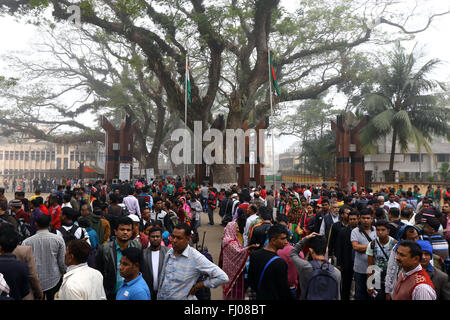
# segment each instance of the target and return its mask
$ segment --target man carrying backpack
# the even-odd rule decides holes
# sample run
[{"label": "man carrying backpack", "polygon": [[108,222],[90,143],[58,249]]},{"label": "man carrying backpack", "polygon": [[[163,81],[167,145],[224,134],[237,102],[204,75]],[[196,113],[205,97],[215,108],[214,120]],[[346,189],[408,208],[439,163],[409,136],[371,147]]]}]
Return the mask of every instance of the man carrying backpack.
[{"label": "man carrying backpack", "polygon": [[[302,300],[340,300],[341,272],[327,261],[325,258],[327,251],[327,237],[314,232],[299,241],[291,251],[290,256],[297,269],[299,277],[299,282]],[[309,243],[309,250],[312,260],[308,261],[298,257],[303,247]]]},{"label": "man carrying backpack", "polygon": [[61,213],[61,227],[56,230],[56,234],[62,237],[67,245],[70,240],[79,239],[85,239],[85,233],[82,228],[75,224],[74,225],[73,218],[75,214],[73,209],[69,207],[63,207]]}]

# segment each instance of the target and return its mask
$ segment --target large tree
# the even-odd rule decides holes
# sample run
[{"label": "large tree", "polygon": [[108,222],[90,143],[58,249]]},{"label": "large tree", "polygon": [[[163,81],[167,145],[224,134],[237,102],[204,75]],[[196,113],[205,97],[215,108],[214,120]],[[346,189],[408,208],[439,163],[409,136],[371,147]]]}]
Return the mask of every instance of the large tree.
[{"label": "large tree", "polygon": [[[162,87],[152,73],[144,71],[144,65],[135,44],[128,44],[102,33],[85,30],[76,31],[64,28],[58,32],[52,27],[43,29],[43,42],[36,44],[36,54],[30,57],[23,58],[16,56],[10,58],[10,69],[20,74],[20,80],[15,82],[13,86],[3,86],[0,91],[0,97],[5,98],[5,104],[1,106],[0,123],[3,129],[3,135],[22,134],[56,143],[79,143],[100,141],[104,142],[104,136],[99,125],[101,116],[106,116],[119,127],[126,113],[137,123],[135,135],[136,146],[134,156],[145,168],[152,167],[158,175],[158,157],[162,146],[170,137],[169,132],[179,125],[179,119],[169,112],[166,107],[166,96]],[[67,128],[76,130],[71,133],[67,133]],[[47,57],[46,62],[42,61],[42,57]],[[40,56],[41,60],[37,61],[36,56]],[[70,30],[70,37],[66,37]],[[90,124],[85,123],[88,118]]]},{"label": "large tree", "polygon": [[[81,23],[95,26],[109,33],[117,35],[138,46],[145,57],[146,66],[154,73],[167,95],[167,103],[171,109],[177,110],[180,118],[184,119],[184,99],[185,59],[189,48],[193,71],[191,75],[192,103],[189,107],[188,127],[193,129],[193,121],[202,121],[204,131],[210,126],[233,129],[240,128],[252,113],[260,118],[267,115],[270,107],[267,93],[268,73],[268,50],[273,50],[274,66],[282,88],[281,96],[275,98],[275,103],[313,99],[334,85],[347,81],[352,71],[350,62],[355,54],[354,49],[370,40],[373,35],[373,21],[402,27],[408,33],[403,14],[392,13],[398,1],[388,0],[381,5],[375,0],[354,1],[346,0],[327,2],[316,0],[301,0],[296,12],[289,12],[276,0],[238,0],[206,2],[202,0],[167,0],[161,1],[127,0],[75,1],[59,0],[0,0],[0,4],[14,12],[24,12],[49,6],[53,8],[53,16],[58,20],[70,18],[66,8],[74,3],[81,8]],[[235,166],[219,165],[213,167],[215,182],[223,183],[236,182]],[[225,122],[215,121],[213,110],[218,94],[226,98]],[[389,14],[389,21],[384,17]],[[434,14],[427,21],[434,19]]]},{"label": "large tree", "polygon": [[445,90],[444,84],[430,78],[432,72],[440,62],[437,58],[420,64],[414,51],[409,53],[398,43],[392,52],[388,53],[388,63],[381,63],[376,74],[377,90],[365,96],[364,108],[368,117],[368,124],[360,130],[360,136],[363,153],[374,153],[379,139],[391,135],[391,147],[388,179],[393,182],[394,159],[397,149],[397,143],[400,147],[400,152],[407,152],[410,143],[414,144],[417,151],[423,146],[428,153],[432,153],[430,145],[434,136],[442,136],[450,139],[450,111],[442,102],[442,95],[438,94],[438,89]]}]

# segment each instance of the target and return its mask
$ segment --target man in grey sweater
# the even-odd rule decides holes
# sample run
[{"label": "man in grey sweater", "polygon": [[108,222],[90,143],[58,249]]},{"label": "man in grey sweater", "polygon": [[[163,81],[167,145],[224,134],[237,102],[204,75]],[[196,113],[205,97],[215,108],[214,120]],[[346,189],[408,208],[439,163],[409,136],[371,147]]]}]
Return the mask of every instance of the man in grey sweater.
[{"label": "man in grey sweater", "polygon": [[[317,261],[321,268],[324,263],[328,263],[325,258],[326,253],[328,252],[328,248],[326,248],[326,238],[318,233],[313,232],[298,242],[292,250],[290,256],[298,272],[299,282],[302,299],[305,299],[306,294],[308,287],[308,283],[312,275],[314,269],[310,262],[299,257],[299,255],[303,248],[311,239],[315,237],[319,237],[324,238],[324,241],[313,241],[318,244],[317,246],[313,245],[309,248],[309,252],[313,260]],[[333,267],[334,275],[337,281],[338,287],[338,300],[342,299],[341,298],[341,272],[335,267]],[[322,246],[322,242],[325,248],[318,248]]]}]

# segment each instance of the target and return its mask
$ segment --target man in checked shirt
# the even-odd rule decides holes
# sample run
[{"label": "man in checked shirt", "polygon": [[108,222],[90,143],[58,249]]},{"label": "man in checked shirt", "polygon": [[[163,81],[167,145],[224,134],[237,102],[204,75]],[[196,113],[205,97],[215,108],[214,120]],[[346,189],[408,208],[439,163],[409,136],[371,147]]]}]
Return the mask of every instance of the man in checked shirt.
[{"label": "man in checked shirt", "polygon": [[[172,235],[173,241],[172,243],[173,247],[167,252],[164,263],[164,268],[161,275],[161,279],[157,297],[157,300],[198,300],[195,296],[195,292],[200,289],[205,287],[210,288],[215,288],[230,281],[227,274],[215,264],[211,262],[202,254],[194,248],[189,246],[189,242],[191,234],[191,228],[185,223],[180,223],[175,228]],[[207,280],[196,283],[201,274],[206,274],[210,277]]]}]

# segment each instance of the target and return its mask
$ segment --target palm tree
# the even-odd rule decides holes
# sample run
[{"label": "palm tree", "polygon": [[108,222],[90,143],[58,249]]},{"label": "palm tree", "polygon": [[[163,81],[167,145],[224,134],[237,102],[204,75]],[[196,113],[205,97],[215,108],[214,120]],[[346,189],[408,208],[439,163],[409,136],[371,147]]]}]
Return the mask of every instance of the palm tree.
[{"label": "palm tree", "polygon": [[375,153],[378,140],[392,133],[392,141],[389,168],[390,175],[389,180],[393,181],[394,159],[397,141],[403,154],[408,151],[408,143],[413,143],[418,151],[423,146],[428,153],[432,154],[430,143],[434,136],[446,136],[450,141],[449,114],[449,109],[442,105],[439,94],[431,94],[432,90],[440,87],[445,91],[443,83],[427,78],[433,69],[441,62],[437,59],[433,59],[418,67],[417,59],[413,50],[409,55],[404,50],[398,42],[393,52],[388,55],[388,65],[380,64],[376,77],[377,91],[367,95],[365,99],[364,107],[367,114],[368,124],[359,131],[363,153]]}]

